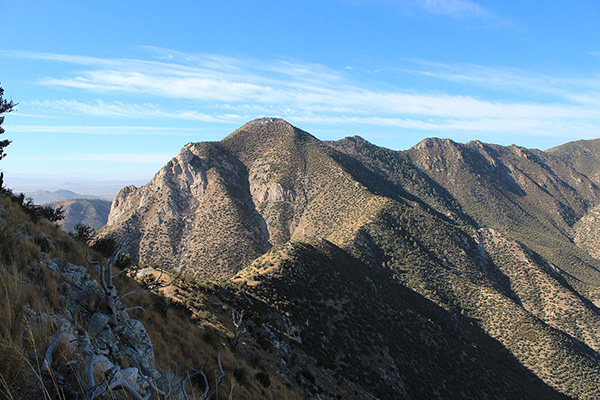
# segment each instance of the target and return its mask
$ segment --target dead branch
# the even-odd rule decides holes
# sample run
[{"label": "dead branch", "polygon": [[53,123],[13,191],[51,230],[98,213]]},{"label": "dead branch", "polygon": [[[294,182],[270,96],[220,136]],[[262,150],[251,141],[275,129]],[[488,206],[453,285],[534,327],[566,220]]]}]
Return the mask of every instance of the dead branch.
[{"label": "dead branch", "polygon": [[170,286],[176,279],[175,277],[168,283],[161,282],[162,274],[163,276],[164,271],[161,271],[159,276],[151,281],[144,283],[140,289],[136,289],[123,294],[119,296],[116,300],[121,301],[125,297],[135,293],[142,292],[154,291]]},{"label": "dead branch", "polygon": [[119,302],[121,298],[119,298],[117,290],[113,283],[113,267],[124,247],[128,241],[130,236],[129,224],[127,222],[127,234],[124,240],[120,243],[119,247],[108,263],[106,268],[100,261],[91,261],[88,256],[87,249],[84,252],[87,262],[91,265],[97,266],[99,270],[99,279],[105,295],[106,305],[108,309],[108,313],[111,318],[111,323],[114,327],[117,323],[117,314],[120,307]]},{"label": "dead branch", "polygon": [[89,395],[88,400],[92,400],[109,392],[110,391],[115,390],[122,389],[126,391],[136,400],[145,400],[149,399],[151,393],[148,390],[143,398],[125,379],[121,379],[105,382],[93,390],[93,392]]},{"label": "dead branch", "polygon": [[225,373],[223,370],[220,358],[220,353],[217,353],[217,360],[219,368],[221,374],[217,377],[215,386],[211,388],[211,390],[203,395],[203,399],[207,399],[211,397],[215,392],[220,384],[222,380],[225,375]]},{"label": "dead branch", "polygon": [[202,369],[198,370],[188,366],[188,368],[195,372],[194,373],[190,375],[189,373],[183,381],[181,381],[182,389],[185,400],[189,400],[189,396],[186,391],[185,388],[185,384],[189,379],[198,374],[202,374],[205,380],[206,385],[205,394],[208,390],[208,382],[206,381],[206,377]]},{"label": "dead branch", "polygon": [[236,331],[240,330],[242,327],[244,314],[244,310],[238,311],[232,310],[232,321]]},{"label": "dead branch", "polygon": [[[130,232],[129,221],[127,221],[126,224],[126,235],[125,239],[121,242],[117,250],[110,259],[108,264],[109,268],[112,268],[116,262],[126,244],[128,243],[130,236]],[[112,272],[111,270],[111,274],[112,276]]]},{"label": "dead branch", "polygon": [[124,308],[123,311],[128,311],[136,309],[141,309],[142,311],[146,311],[146,309],[145,309],[141,306],[131,306],[133,307]]},{"label": "dead branch", "polygon": [[152,389],[160,396],[167,398],[167,393],[161,390],[157,387],[156,386],[153,381],[144,374],[141,366],[137,359],[133,357],[134,362],[135,362],[141,377],[149,386]]},{"label": "dead branch", "polygon": [[203,394],[202,399],[207,399],[208,394],[210,386],[209,385],[208,380],[204,372],[202,370],[201,373],[205,382],[205,390]]},{"label": "dead branch", "polygon": [[42,372],[47,373],[51,372],[52,357],[52,353],[54,348],[57,344],[61,338],[64,333],[67,331],[63,330],[55,337],[49,346],[46,352],[43,363],[42,368]]},{"label": "dead branch", "polygon": [[234,329],[234,337],[232,345],[235,349],[239,342],[241,334],[246,330],[243,319],[244,315],[244,310],[237,311],[233,309],[231,313],[232,322]]}]

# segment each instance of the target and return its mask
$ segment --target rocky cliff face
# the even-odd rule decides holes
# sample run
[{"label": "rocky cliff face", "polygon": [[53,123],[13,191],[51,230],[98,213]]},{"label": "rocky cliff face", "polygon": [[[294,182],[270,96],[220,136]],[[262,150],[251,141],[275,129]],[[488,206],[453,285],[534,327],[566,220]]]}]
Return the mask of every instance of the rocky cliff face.
[{"label": "rocky cliff face", "polygon": [[[201,262],[207,266],[207,271],[217,275],[222,271],[228,271],[251,260],[268,249],[268,237],[261,216],[256,212],[250,191],[246,167],[232,154],[217,143],[188,144],[158,173],[148,185],[138,188],[130,186],[122,190],[113,201],[107,227],[113,230],[128,225],[134,239],[130,244],[129,251],[141,262],[156,262],[177,269]],[[237,241],[221,239],[236,237]]]},{"label": "rocky cliff face", "polygon": [[[135,237],[128,249],[135,259],[146,263],[155,262],[191,272],[199,277],[212,278],[231,275],[270,248],[291,239],[318,236],[340,243],[350,240],[361,220],[367,220],[370,204],[377,201],[359,182],[355,182],[347,167],[336,160],[330,147],[281,120],[263,119],[249,123],[218,143],[187,144],[145,187],[125,187],[113,201],[105,233],[123,232],[127,224]],[[332,205],[341,212],[329,212]]]},{"label": "rocky cliff face", "polygon": [[[597,382],[600,377],[600,312],[594,304],[599,304],[600,262],[590,250],[596,218],[593,210],[600,200],[600,188],[591,171],[597,171],[592,155],[580,164],[572,151],[543,151],[473,142],[461,144],[445,139],[427,139],[408,151],[398,152],[375,146],[357,137],[325,143],[281,120],[267,118],[250,122],[219,142],[188,144],[144,188],[125,187],[114,201],[105,234],[123,235],[128,228],[134,235],[128,252],[141,262],[155,262],[203,279],[223,278],[219,285],[238,305],[254,312],[248,323],[257,328],[249,334],[255,341],[277,336],[278,348],[268,348],[274,359],[282,359],[281,370],[292,371],[283,357],[294,355],[316,360],[321,372],[300,375],[313,376],[312,389],[327,376],[361,383],[360,393],[370,392],[381,398],[448,398],[471,397],[492,385],[488,397],[532,398],[524,388],[513,391],[496,382],[501,375],[517,386],[518,376],[526,370],[528,384],[539,385],[541,397],[598,398]],[[432,364],[418,349],[443,352]],[[453,383],[446,380],[453,370],[462,377]],[[448,342],[448,332],[466,336]],[[410,346],[398,345],[397,331]],[[481,357],[472,354],[472,348],[484,349]],[[508,369],[496,369],[495,360]],[[468,388],[459,382],[473,382]]]}]

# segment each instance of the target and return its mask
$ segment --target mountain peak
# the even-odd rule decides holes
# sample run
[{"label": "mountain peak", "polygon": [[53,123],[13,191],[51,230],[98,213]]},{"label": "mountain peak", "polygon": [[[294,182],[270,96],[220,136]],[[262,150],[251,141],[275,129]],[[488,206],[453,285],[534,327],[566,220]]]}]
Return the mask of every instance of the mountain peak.
[{"label": "mountain peak", "polygon": [[294,127],[291,124],[285,120],[280,118],[270,117],[264,117],[262,118],[258,118],[248,122],[239,129],[251,129],[257,127],[262,127],[266,126],[275,127],[284,126],[292,128]]},{"label": "mountain peak", "polygon": [[299,129],[295,127],[285,120],[278,118],[266,117],[268,118],[258,118],[247,123],[226,137],[222,142],[229,142],[235,140],[237,137],[242,136],[246,139],[269,139],[279,137],[283,137],[296,134]]},{"label": "mountain peak", "polygon": [[427,148],[439,148],[452,147],[456,147],[458,144],[452,140],[447,138],[440,138],[435,137],[429,138],[424,139],[411,148],[418,150],[423,150]]},{"label": "mountain peak", "polygon": [[226,137],[221,142],[227,149],[237,155],[244,163],[247,159],[251,159],[257,155],[270,150],[284,143],[294,143],[317,139],[308,133],[303,131],[284,120],[279,118],[260,118],[249,122]]}]

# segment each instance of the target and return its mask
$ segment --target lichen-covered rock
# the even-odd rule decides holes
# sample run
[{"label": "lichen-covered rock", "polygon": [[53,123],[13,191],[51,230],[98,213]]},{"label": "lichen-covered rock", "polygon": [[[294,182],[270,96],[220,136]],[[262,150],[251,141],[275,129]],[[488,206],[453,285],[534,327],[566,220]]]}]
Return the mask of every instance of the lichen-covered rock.
[{"label": "lichen-covered rock", "polygon": [[98,336],[103,330],[107,328],[111,318],[107,315],[102,313],[94,313],[89,319],[87,323],[87,327],[90,333],[94,336]]},{"label": "lichen-covered rock", "polygon": [[96,381],[101,381],[106,379],[109,371],[114,368],[114,364],[104,355],[99,355],[94,357],[92,365],[92,372],[94,377]]},{"label": "lichen-covered rock", "polygon": [[154,346],[146,330],[140,321],[133,319],[126,319],[113,329],[120,340],[121,345],[122,344],[124,353],[138,361],[141,365],[143,369],[148,371],[155,369],[155,363]]},{"label": "lichen-covered rock", "polygon": [[140,382],[141,379],[139,375],[139,370],[134,367],[129,367],[131,368],[122,369],[116,372],[113,379],[126,381],[132,388],[139,392],[143,389],[143,381]]}]

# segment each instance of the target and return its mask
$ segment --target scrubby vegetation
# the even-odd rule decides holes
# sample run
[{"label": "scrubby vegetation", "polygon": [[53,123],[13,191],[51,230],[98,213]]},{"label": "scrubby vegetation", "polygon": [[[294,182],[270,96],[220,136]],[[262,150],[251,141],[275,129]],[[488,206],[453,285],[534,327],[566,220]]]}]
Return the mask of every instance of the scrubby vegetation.
[{"label": "scrubby vegetation", "polygon": [[[73,293],[68,292],[67,274],[60,272],[70,265],[82,265],[92,277],[98,278],[98,271],[88,263],[84,254],[88,251],[91,259],[102,260],[102,255],[87,248],[86,244],[75,240],[54,223],[45,219],[33,219],[21,203],[6,196],[0,196],[0,397],[10,399],[54,399],[81,398],[84,389],[80,374],[84,376],[87,360],[72,343],[62,341],[53,348],[52,370],[45,367],[46,353],[52,342],[64,328],[65,320],[94,340],[96,333],[90,331],[90,320],[95,310],[102,307],[102,296],[96,298],[92,291],[83,292],[86,305],[90,311],[83,312],[73,305]],[[186,306],[155,293],[141,292],[123,298],[125,308],[131,308],[129,313],[144,324],[152,340],[158,369],[165,373],[169,371],[182,379],[202,367],[212,386],[218,369],[217,357],[221,362],[226,375],[211,399],[247,399],[271,397],[289,399],[299,398],[294,391],[271,372],[270,385],[264,386],[264,378],[255,378],[260,371],[260,364],[251,365],[228,344],[229,323],[220,324],[218,329],[199,317],[194,318]],[[201,376],[195,375],[186,390],[196,398],[202,398],[205,384]],[[116,283],[121,293],[140,289],[140,284],[122,274]],[[211,318],[215,321],[230,319],[227,312],[210,312]],[[120,361],[122,368],[135,366],[125,358]],[[205,305],[218,300],[206,298]]]},{"label": "scrubby vegetation", "polygon": [[[99,299],[91,301],[90,310],[73,313],[65,292],[64,263],[99,279],[96,267],[124,243],[127,256],[115,261],[114,273],[126,268],[115,280],[118,291],[117,321],[141,320],[153,344],[157,371],[180,383],[202,366],[215,391],[213,398],[319,398],[323,399],[470,398],[599,398],[600,350],[600,264],[594,252],[596,218],[592,208],[600,202],[600,185],[587,143],[546,152],[472,142],[465,144],[430,138],[405,153],[379,148],[357,137],[327,144],[279,119],[254,120],[220,142],[189,144],[143,188],[125,187],[116,199],[109,225],[97,234],[80,225],[75,231],[76,241],[46,219],[52,215],[28,213],[25,199],[3,197],[0,228],[6,230],[5,267],[6,318],[13,324],[5,332],[9,358],[21,357],[21,367],[6,366],[0,382],[6,393],[29,393],[33,390],[77,390],[68,369],[78,357],[69,346],[56,346],[55,367],[71,385],[57,385],[38,369],[38,378],[14,383],[10,377],[30,372],[61,328],[54,322],[39,327],[40,336],[27,342],[25,329],[32,315],[53,315],[52,320],[67,319],[85,333],[95,312],[112,314]],[[207,384],[200,373],[184,382],[187,391],[201,397]],[[211,383],[220,376],[219,362],[226,373],[218,386]],[[122,368],[133,366],[125,355],[118,361]],[[98,338],[117,330],[110,325]],[[573,162],[580,152],[587,161]]]},{"label": "scrubby vegetation", "polygon": [[[233,350],[271,360],[257,370],[236,369],[235,375],[243,382],[254,376],[264,386],[279,373],[292,378],[303,391],[324,398],[412,397],[425,398],[496,397],[518,398],[547,397],[598,398],[600,312],[594,304],[600,297],[600,262],[585,248],[579,221],[600,199],[600,180],[562,151],[546,152],[474,142],[459,144],[447,139],[428,139],[408,151],[398,152],[377,147],[357,137],[325,143],[281,120],[267,118],[252,121],[219,142],[189,144],[143,188],[125,188],[116,200],[112,219],[103,234],[122,236],[125,226],[133,226],[140,240],[128,248],[134,261],[155,262],[188,281],[167,295],[190,310],[192,320],[209,322],[218,331],[227,331]],[[216,295],[222,308],[208,306]],[[528,389],[515,380],[525,375]],[[452,371],[460,371],[460,379],[453,380]],[[595,231],[592,219],[586,231]],[[214,283],[197,285],[207,278]],[[231,321],[224,324],[224,310]],[[586,144],[576,146],[581,153]]]}]

